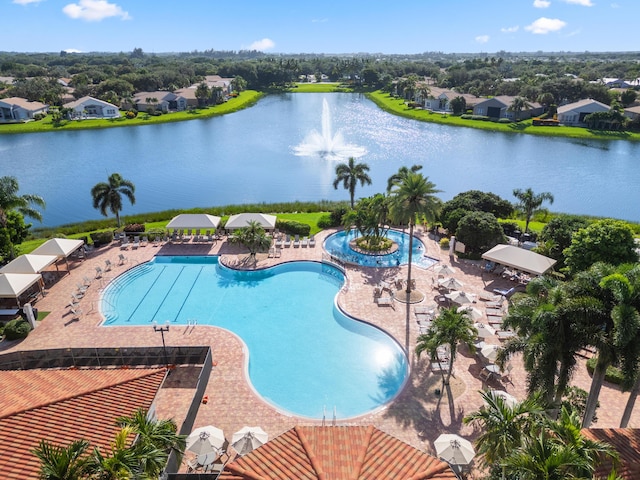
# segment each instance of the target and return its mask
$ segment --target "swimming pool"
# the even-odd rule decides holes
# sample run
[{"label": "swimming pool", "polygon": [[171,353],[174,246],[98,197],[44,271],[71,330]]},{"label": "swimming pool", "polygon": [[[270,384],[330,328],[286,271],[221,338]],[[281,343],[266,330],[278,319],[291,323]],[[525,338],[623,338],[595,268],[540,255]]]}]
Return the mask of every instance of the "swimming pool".
[{"label": "swimming pool", "polygon": [[159,323],[184,324],[197,320],[198,325],[212,325],[227,329],[238,335],[246,344],[249,355],[247,371],[252,386],[262,398],[280,410],[304,417],[322,418],[325,408],[330,418],[335,407],[337,418],[349,418],[373,411],[393,399],[403,386],[409,372],[406,355],[396,341],[377,328],[346,316],[335,306],[335,298],[344,281],[344,273],[332,266],[316,262],[292,262],[257,271],[235,271],[220,265],[217,257],[157,257],[152,261],[133,268],[115,279],[104,291],[101,303],[105,326],[150,325],[154,320]]},{"label": "swimming pool", "polygon": [[[408,263],[409,249],[409,234],[393,230],[388,230],[388,238],[397,243],[399,248],[393,253],[385,255],[373,255],[363,254],[355,251],[350,248],[349,244],[356,236],[357,231],[354,229],[347,231],[341,231],[328,236],[324,243],[324,247],[327,252],[343,261],[369,267],[393,267]],[[413,253],[412,260],[412,264],[427,268],[438,262],[437,260],[424,255],[426,250],[423,242],[414,236],[412,248]]]}]

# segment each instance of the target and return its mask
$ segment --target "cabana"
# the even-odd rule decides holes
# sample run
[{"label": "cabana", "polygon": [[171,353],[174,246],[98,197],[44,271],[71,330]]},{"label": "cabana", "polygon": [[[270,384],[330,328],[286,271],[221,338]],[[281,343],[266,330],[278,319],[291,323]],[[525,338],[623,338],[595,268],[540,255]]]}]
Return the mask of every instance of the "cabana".
[{"label": "cabana", "polygon": [[41,281],[42,283],[42,278],[40,274],[8,273],[2,273],[0,276],[0,298],[10,298],[15,299],[18,307],[20,307],[20,296],[29,290],[34,284],[38,284],[40,292],[42,292]]},{"label": "cabana", "polygon": [[250,222],[255,221],[263,228],[268,231],[270,230],[274,230],[276,225],[276,216],[272,215],[257,213],[244,213],[230,216],[225,226],[226,230],[233,230],[247,227]]},{"label": "cabana", "polygon": [[33,255],[54,255],[60,259],[64,258],[67,265],[67,270],[69,270],[68,257],[70,256],[78,250],[83,247],[85,241],[77,239],[70,239],[54,238],[47,241],[30,253]]},{"label": "cabana", "polygon": [[208,230],[217,229],[220,223],[221,219],[220,217],[207,214],[181,214],[176,216],[167,224],[166,229],[193,229]]},{"label": "cabana", "polygon": [[525,249],[510,245],[500,244],[491,249],[482,255],[483,259],[490,261],[535,275],[542,275],[555,265],[556,260],[533,252]]},{"label": "cabana", "polygon": [[40,273],[48,267],[56,262],[59,258],[55,255],[40,255],[26,254],[18,257],[0,269],[0,273],[29,273],[33,274]]}]

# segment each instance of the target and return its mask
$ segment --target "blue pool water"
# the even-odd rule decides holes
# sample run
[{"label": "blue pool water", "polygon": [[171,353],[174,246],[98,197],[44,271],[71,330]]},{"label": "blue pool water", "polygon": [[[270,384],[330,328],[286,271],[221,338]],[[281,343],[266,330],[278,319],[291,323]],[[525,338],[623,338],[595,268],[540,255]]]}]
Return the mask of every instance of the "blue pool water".
[{"label": "blue pool water", "polygon": [[153,322],[184,325],[197,319],[198,325],[214,325],[235,332],[245,343],[249,352],[248,375],[253,388],[267,401],[279,409],[304,417],[321,418],[325,409],[331,418],[335,406],[337,418],[348,418],[372,411],[390,401],[401,389],[408,375],[407,357],[395,340],[377,328],[346,316],[335,306],[335,298],[344,281],[344,274],[334,267],[316,262],[290,262],[265,270],[246,272],[234,271],[219,264],[217,257],[156,257],[153,261],[133,268],[115,279],[104,292],[101,304],[106,326],[149,325]]},{"label": "blue pool water", "polygon": [[[393,267],[408,263],[409,245],[409,234],[393,230],[388,230],[388,237],[398,244],[398,250],[393,253],[385,255],[373,255],[363,254],[355,251],[350,248],[349,243],[356,237],[357,231],[353,229],[351,230],[338,232],[327,237],[324,243],[325,250],[334,256],[344,261],[368,267]],[[438,261],[425,255],[425,247],[422,241],[414,236],[412,248],[413,252],[412,263],[424,268],[428,268]]]}]

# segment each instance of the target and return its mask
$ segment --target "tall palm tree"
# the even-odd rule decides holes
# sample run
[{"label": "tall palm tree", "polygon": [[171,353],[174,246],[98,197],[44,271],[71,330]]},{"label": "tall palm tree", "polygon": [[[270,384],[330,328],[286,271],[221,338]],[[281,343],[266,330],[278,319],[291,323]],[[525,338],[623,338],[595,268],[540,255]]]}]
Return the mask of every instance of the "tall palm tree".
[{"label": "tall palm tree", "polygon": [[352,210],[354,207],[354,203],[355,191],[358,181],[361,186],[367,185],[371,185],[372,181],[367,173],[369,170],[369,166],[365,163],[356,163],[354,158],[350,157],[347,164],[341,163],[337,165],[335,171],[336,177],[333,183],[334,189],[338,190],[338,186],[342,183],[344,189],[348,190],[350,195],[350,203]]},{"label": "tall palm tree", "polygon": [[438,358],[437,350],[440,346],[444,345],[448,346],[449,352],[449,367],[446,375],[442,372],[443,385],[448,385],[452,374],[453,367],[456,357],[458,344],[462,343],[466,345],[471,351],[475,350],[474,343],[478,333],[467,313],[463,311],[459,312],[456,307],[451,307],[443,309],[433,321],[428,333],[420,335],[417,339],[417,343],[415,351],[419,358],[423,352],[428,352],[432,359]]},{"label": "tall palm tree", "polygon": [[408,173],[402,180],[400,184],[395,185],[391,192],[390,217],[399,223],[408,223],[409,227],[409,249],[408,264],[407,287],[406,292],[408,297],[411,292],[412,254],[413,240],[413,231],[417,215],[424,216],[429,222],[434,221],[440,208],[441,200],[434,195],[440,192],[428,178],[418,173]]},{"label": "tall palm tree", "polygon": [[86,462],[83,456],[87,449],[90,443],[85,440],[81,440],[73,442],[66,447],[54,445],[44,440],[40,440],[38,447],[32,452],[37,456],[40,461],[40,478],[43,480],[78,480],[82,479],[86,468]]},{"label": "tall palm tree", "polygon": [[523,110],[531,108],[531,104],[528,103],[525,98],[520,97],[516,97],[511,104],[507,109],[509,111],[515,113],[515,119],[519,121],[519,115]]},{"label": "tall palm tree", "polygon": [[513,189],[513,195],[517,198],[519,202],[515,207],[519,209],[525,214],[526,223],[525,226],[525,234],[528,230],[529,224],[534,214],[539,211],[542,204],[546,201],[553,205],[554,199],[552,194],[548,192],[543,192],[539,194],[535,194],[531,188],[527,188],[526,190],[518,189]]},{"label": "tall palm tree", "polygon": [[120,211],[123,209],[122,200],[123,195],[128,198],[132,205],[135,204],[135,185],[130,181],[125,179],[118,173],[114,173],[108,177],[108,183],[101,182],[92,187],[91,194],[93,201],[93,208],[99,209],[102,215],[108,216],[107,211],[108,210],[115,215],[118,227],[120,227]]},{"label": "tall palm tree", "polygon": [[409,173],[418,173],[423,167],[420,165],[415,164],[409,168],[405,166],[400,167],[398,171],[389,178],[387,184],[387,193],[390,193],[394,186],[401,184],[406,177]]}]

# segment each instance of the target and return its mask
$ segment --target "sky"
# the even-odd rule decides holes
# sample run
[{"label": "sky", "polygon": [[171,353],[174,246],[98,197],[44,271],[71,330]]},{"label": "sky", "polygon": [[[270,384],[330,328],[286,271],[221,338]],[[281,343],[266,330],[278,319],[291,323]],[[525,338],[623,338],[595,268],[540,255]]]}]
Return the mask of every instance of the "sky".
[{"label": "sky", "polygon": [[211,0],[20,0],[0,0],[0,18],[4,27],[0,42],[0,51],[37,52],[82,51],[127,52],[140,47],[145,52],[188,52],[196,50],[254,50],[282,54],[305,53],[359,53],[412,54],[425,52],[474,53],[555,51],[590,52],[638,50],[636,43],[625,41],[634,37],[640,16],[640,0],[405,0],[399,3],[376,0],[325,0],[321,2],[268,0],[246,0],[242,2],[222,2]]}]

